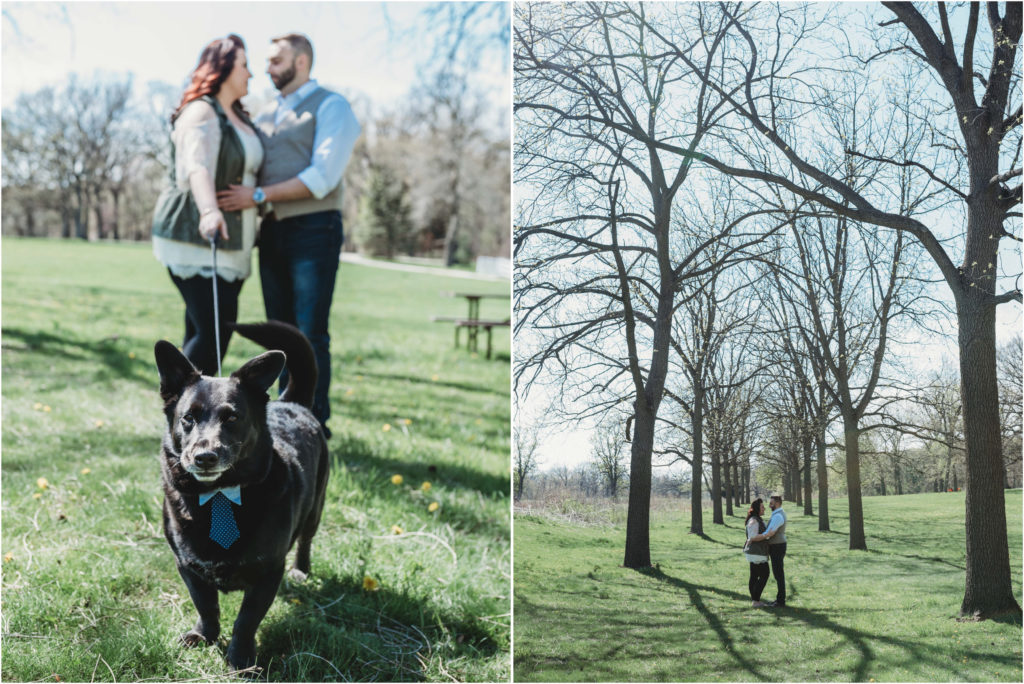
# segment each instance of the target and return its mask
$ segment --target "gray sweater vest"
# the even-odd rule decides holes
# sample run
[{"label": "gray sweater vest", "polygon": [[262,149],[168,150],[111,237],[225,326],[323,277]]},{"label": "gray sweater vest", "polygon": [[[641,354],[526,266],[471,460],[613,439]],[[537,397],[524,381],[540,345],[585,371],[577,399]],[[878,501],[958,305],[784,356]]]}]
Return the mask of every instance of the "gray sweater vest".
[{"label": "gray sweater vest", "polygon": [[[322,102],[333,93],[319,86],[293,110],[286,114],[279,125],[275,125],[277,105],[267,108],[257,117],[256,124],[261,132],[265,150],[265,161],[259,181],[261,187],[292,179],[311,164],[316,128],[316,112]],[[281,219],[324,211],[342,209],[342,182],[321,199],[311,198],[278,202],[273,203],[274,214]]]},{"label": "gray sweater vest", "polygon": [[780,510],[784,521],[780,527],[778,527],[775,533],[768,541],[768,545],[774,545],[785,544],[787,540],[785,535],[786,525],[788,520],[786,517],[785,512]]}]

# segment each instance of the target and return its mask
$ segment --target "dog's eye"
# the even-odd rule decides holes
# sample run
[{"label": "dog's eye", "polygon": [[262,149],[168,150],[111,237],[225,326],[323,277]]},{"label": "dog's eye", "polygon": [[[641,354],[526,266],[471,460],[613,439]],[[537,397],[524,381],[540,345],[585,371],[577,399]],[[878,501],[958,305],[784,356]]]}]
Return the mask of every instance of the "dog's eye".
[{"label": "dog's eye", "polygon": [[191,413],[187,413],[182,416],[181,421],[186,428],[190,428],[194,425],[195,421]]},{"label": "dog's eye", "polygon": [[225,422],[231,423],[236,422],[238,418],[236,414],[230,414],[225,418]]}]

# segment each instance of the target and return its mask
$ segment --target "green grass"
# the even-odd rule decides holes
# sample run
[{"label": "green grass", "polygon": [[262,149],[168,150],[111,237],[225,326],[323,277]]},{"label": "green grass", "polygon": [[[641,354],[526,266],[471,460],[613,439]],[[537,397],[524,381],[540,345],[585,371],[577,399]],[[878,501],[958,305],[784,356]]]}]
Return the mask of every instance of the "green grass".
[{"label": "green grass", "polygon": [[[651,548],[653,570],[640,572],[623,568],[624,526],[620,516],[593,510],[568,522],[565,510],[515,516],[514,678],[518,681],[1022,681],[1022,633],[1019,619],[960,623],[956,618],[964,591],[964,495],[947,493],[864,498],[868,552],[848,551],[846,500],[830,501],[832,533],[817,532],[817,517],[805,517],[794,503],[787,506],[787,608],[751,609],[747,586],[749,566],[739,551],[744,537],[742,518],[728,518],[725,526],[710,524],[710,511],[705,516],[706,539],[689,534],[688,504],[652,513]],[[1021,490],[1007,491],[1009,546],[1018,602],[1021,590]],[[770,579],[764,597],[775,597],[774,579]]]},{"label": "green grass", "polygon": [[[313,545],[312,578],[302,586],[285,585],[256,635],[260,662],[271,681],[508,680],[510,667],[509,338],[497,334],[495,360],[453,349],[451,326],[429,322],[429,315],[463,315],[465,302],[439,296],[439,291],[466,288],[466,283],[439,275],[408,274],[346,264],[341,267],[332,314],[332,471],[322,525]],[[3,239],[2,627],[3,681],[228,680],[223,654],[226,634],[215,648],[183,650],[175,640],[194,623],[196,615],[162,534],[158,453],[163,426],[152,347],[159,338],[181,342],[184,307],[168,276],[145,245]],[[243,289],[240,321],[263,320],[259,278],[253,276]],[[260,350],[257,346],[236,336],[223,368],[228,373]],[[242,595],[222,595],[222,624],[228,632]],[[482,316],[507,316],[508,301],[485,300]],[[484,292],[508,290],[499,282],[473,284]],[[379,581],[378,591],[364,590],[366,576]],[[403,475],[402,485],[391,484],[393,474]]]}]

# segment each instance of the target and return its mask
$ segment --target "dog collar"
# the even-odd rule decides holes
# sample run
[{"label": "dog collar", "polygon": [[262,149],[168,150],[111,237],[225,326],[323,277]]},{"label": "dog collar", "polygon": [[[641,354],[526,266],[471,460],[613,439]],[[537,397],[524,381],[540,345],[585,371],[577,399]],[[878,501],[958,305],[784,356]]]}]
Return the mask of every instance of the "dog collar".
[{"label": "dog collar", "polygon": [[233,503],[237,505],[241,505],[240,486],[235,484],[235,486],[217,489],[199,495],[199,505],[204,505],[218,493],[222,494]]}]

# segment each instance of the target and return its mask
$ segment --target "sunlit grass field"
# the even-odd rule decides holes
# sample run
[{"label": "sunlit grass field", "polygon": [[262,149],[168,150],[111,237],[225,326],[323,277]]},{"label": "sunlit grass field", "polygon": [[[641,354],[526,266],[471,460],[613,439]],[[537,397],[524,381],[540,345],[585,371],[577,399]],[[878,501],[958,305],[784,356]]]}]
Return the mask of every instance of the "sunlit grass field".
[{"label": "sunlit grass field", "polygon": [[[787,504],[787,608],[752,609],[747,587],[749,565],[740,552],[744,536],[742,517],[726,518],[726,526],[711,524],[710,510],[705,512],[706,539],[689,534],[689,503],[652,512],[651,540],[652,570],[642,572],[621,568],[624,546],[624,505],[609,511],[578,503],[566,509],[515,515],[515,681],[687,681],[1020,682],[1022,678],[1022,633],[1020,619],[960,623],[956,618],[964,592],[964,498],[962,492],[864,498],[868,552],[848,551],[846,499],[830,501],[832,533],[819,533],[817,517],[805,517],[794,503]],[[1021,601],[1022,490],[1006,492],[1010,552],[1017,597]],[[763,593],[766,601],[776,597],[773,577]]]},{"label": "sunlit grass field", "polygon": [[[508,334],[495,334],[495,359],[453,348],[451,325],[429,322],[430,315],[464,316],[465,301],[438,296],[441,290],[508,292],[508,284],[392,271],[342,264],[332,310],[332,469],[323,521],[314,542],[311,579],[301,586],[284,585],[257,634],[259,663],[272,681],[508,681],[510,666],[509,343]],[[165,270],[153,259],[148,245],[3,239],[2,248],[2,648],[3,681],[217,681],[229,679],[223,652],[242,594],[221,595],[223,638],[214,648],[183,650],[176,638],[194,624],[195,612],[162,534],[158,455],[163,426],[152,347],[158,339],[182,341],[183,305]],[[243,287],[240,321],[264,319],[258,273]],[[227,374],[261,349],[236,336],[223,367]],[[482,303],[483,318],[508,317],[508,300],[492,299]]]}]

